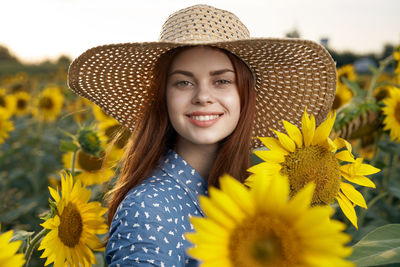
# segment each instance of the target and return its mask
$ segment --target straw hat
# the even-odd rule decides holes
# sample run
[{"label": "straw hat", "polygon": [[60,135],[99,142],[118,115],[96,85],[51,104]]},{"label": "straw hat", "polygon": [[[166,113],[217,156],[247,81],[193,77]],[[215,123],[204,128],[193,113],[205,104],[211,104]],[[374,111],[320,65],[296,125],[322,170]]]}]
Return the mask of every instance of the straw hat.
[{"label": "straw hat", "polygon": [[[318,124],[323,121],[330,109],[334,98],[336,85],[336,71],[335,64],[328,52],[320,45],[312,41],[296,39],[251,38],[248,30],[242,22],[231,12],[206,5],[196,5],[178,11],[169,16],[162,28],[158,42],[130,43],[114,44],[95,47],[88,50],[73,61],[69,69],[69,85],[72,90],[101,107],[104,111],[132,131],[156,96],[153,92],[151,86],[152,69],[160,56],[167,51],[180,46],[201,45],[208,45],[228,50],[244,61],[252,72],[256,82],[256,112],[252,136],[272,136],[271,128],[284,131],[281,121],[286,120],[298,126],[301,126],[301,116],[306,106],[309,113],[313,113]],[[262,146],[256,139],[252,144],[253,148]]]}]

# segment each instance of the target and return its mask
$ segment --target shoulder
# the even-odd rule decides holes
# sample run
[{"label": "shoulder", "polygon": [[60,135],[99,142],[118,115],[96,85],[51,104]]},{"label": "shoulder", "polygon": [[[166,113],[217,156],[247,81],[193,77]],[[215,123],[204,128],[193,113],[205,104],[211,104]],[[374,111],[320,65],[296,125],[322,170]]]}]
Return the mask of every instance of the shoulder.
[{"label": "shoulder", "polygon": [[175,202],[170,198],[177,199],[176,195],[177,189],[172,181],[169,177],[158,177],[159,173],[147,179],[138,186],[129,192],[118,208],[113,220],[109,234],[109,241],[107,245],[106,254],[107,262],[111,264],[124,262],[132,264],[159,261],[160,266],[179,266],[186,260],[183,243],[186,245],[186,240],[183,240],[183,233],[179,226],[183,223],[177,220],[178,214],[181,215],[179,209],[173,209]]}]

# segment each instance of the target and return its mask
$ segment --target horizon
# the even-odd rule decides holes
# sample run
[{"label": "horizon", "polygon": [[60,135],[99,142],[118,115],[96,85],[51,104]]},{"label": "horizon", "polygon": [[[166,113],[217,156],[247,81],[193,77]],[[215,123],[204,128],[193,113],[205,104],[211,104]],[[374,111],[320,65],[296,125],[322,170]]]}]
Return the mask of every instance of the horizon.
[{"label": "horizon", "polygon": [[383,0],[379,2],[372,0],[355,0],[351,1],[339,0],[318,1],[314,0],[283,0],[278,2],[254,0],[238,1],[216,0],[212,1],[184,0],[172,0],[168,2],[157,0],[149,0],[139,5],[133,1],[125,0],[116,0],[112,3],[106,0],[39,0],[34,2],[27,0],[7,1],[6,7],[8,11],[0,16],[0,25],[9,25],[0,29],[0,44],[6,46],[11,53],[26,64],[55,60],[63,55],[73,59],[91,47],[114,43],[157,41],[162,24],[171,13],[191,5],[202,3],[231,11],[239,17],[248,28],[252,37],[262,37],[283,38],[287,33],[296,29],[299,31],[301,38],[315,41],[319,43],[322,38],[329,38],[328,47],[336,52],[351,52],[355,54],[378,54],[382,52],[385,44],[400,45],[400,21],[397,16],[400,12],[400,0]]}]

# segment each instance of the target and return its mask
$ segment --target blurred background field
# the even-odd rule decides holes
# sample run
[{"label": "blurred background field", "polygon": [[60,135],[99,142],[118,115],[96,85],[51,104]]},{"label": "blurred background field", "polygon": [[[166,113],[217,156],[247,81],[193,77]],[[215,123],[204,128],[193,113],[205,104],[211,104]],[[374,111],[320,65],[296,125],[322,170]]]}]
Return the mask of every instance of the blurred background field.
[{"label": "blurred background field", "polygon": [[[0,43],[0,215],[1,233],[14,229],[14,239],[26,241],[20,246],[20,252],[25,252],[27,241],[44,228],[40,225],[49,213],[49,187],[60,188],[60,171],[73,169],[86,187],[92,190],[91,200],[103,202],[104,193],[109,190],[118,172],[118,160],[122,155],[129,136],[129,132],[91,103],[79,97],[67,88],[67,71],[72,59],[70,55],[61,54],[57,57],[28,60],[19,57],[13,52],[13,48]],[[339,50],[331,46],[327,37],[319,40],[328,50],[337,64],[338,76],[337,91],[333,107],[338,113],[332,136],[340,136],[351,142],[354,154],[374,166],[382,171],[370,177],[377,187],[359,189],[367,202],[368,210],[356,207],[359,230],[355,229],[338,208],[335,217],[347,224],[347,231],[352,237],[351,244],[355,244],[364,236],[379,227],[400,222],[400,137],[393,138],[394,132],[400,133],[400,99],[393,99],[398,103],[394,105],[393,123],[384,123],[386,116],[382,110],[392,91],[400,90],[400,60],[399,43],[384,43],[377,52],[368,52]],[[35,250],[29,266],[43,266],[46,259],[40,259],[41,252]],[[304,37],[301,30],[295,27],[282,36],[290,38]],[[103,252],[95,252],[99,267],[104,265]],[[102,158],[107,147],[111,151],[107,159]],[[183,5],[175,3],[171,8],[176,9]],[[115,143],[111,144],[113,138],[117,138]],[[399,266],[395,263],[387,266]]]}]

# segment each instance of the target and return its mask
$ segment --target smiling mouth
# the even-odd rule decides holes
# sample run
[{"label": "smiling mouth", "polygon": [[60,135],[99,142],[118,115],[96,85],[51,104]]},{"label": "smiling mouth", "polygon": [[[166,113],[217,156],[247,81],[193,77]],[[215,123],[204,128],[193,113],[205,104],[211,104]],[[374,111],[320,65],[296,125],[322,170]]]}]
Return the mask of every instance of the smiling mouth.
[{"label": "smiling mouth", "polygon": [[208,121],[217,119],[223,115],[221,114],[219,115],[188,115],[189,118],[193,120],[200,121]]}]

